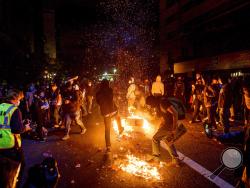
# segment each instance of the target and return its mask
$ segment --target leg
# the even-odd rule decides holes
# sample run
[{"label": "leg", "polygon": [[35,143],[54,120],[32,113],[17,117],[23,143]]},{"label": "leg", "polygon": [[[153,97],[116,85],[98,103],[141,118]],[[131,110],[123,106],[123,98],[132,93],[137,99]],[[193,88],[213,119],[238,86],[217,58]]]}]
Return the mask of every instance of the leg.
[{"label": "leg", "polygon": [[199,113],[199,109],[200,107],[198,99],[195,99],[194,102],[193,107],[194,105],[194,110],[193,115],[192,122],[195,122],[197,118]]},{"label": "leg", "polygon": [[212,107],[208,107],[206,108],[207,110],[208,123],[211,125],[212,121],[212,116],[211,118],[212,109],[211,111]]},{"label": "leg", "polygon": [[53,112],[54,120],[54,124],[57,125],[59,124],[59,108],[60,107],[56,106],[54,108],[54,114]]},{"label": "leg", "polygon": [[106,146],[107,148],[111,147],[110,134],[111,120],[111,118],[109,117],[104,117],[105,129],[105,136]]},{"label": "leg", "polygon": [[122,126],[121,119],[119,115],[119,114],[115,116],[115,118],[117,122],[119,133],[119,134],[123,134],[122,133],[124,129]]},{"label": "leg", "polygon": [[91,96],[86,97],[88,98],[88,112],[91,113],[92,111],[92,105],[93,97]]},{"label": "leg", "polygon": [[172,159],[173,160],[179,157],[178,156],[178,155],[175,147],[173,143],[166,142],[166,144],[167,148],[166,148]]},{"label": "leg", "polygon": [[65,123],[66,131],[66,135],[70,135],[69,134],[71,127],[72,120],[69,114],[65,114]]},{"label": "leg", "polygon": [[164,129],[165,128],[160,128],[153,137],[152,142],[152,155],[155,156],[159,156],[160,154],[160,142],[161,140],[171,134],[170,133],[170,132]]},{"label": "leg", "polygon": [[88,114],[87,107],[85,102],[83,102],[83,104],[81,106],[82,117],[86,116]]},{"label": "leg", "polygon": [[216,121],[216,108],[217,107],[213,106],[211,108],[211,125],[215,127],[216,128],[217,128]]},{"label": "leg", "polygon": [[222,116],[223,120],[222,118],[222,123],[224,127],[224,133],[228,133],[229,132],[230,124],[229,120],[230,116],[230,109],[228,108],[224,108],[222,112]]},{"label": "leg", "polygon": [[82,131],[86,130],[86,129],[81,119],[81,116],[80,111],[77,111],[75,114],[75,119],[76,123],[80,126],[81,130]]}]

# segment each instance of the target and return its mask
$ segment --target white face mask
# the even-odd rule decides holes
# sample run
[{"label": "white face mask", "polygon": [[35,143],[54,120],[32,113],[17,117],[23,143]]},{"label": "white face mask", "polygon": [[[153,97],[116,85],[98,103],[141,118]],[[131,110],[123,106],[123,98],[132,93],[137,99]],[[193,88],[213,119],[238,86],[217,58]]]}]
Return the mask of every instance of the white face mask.
[{"label": "white face mask", "polygon": [[20,104],[20,101],[19,99],[15,105],[17,108]]}]

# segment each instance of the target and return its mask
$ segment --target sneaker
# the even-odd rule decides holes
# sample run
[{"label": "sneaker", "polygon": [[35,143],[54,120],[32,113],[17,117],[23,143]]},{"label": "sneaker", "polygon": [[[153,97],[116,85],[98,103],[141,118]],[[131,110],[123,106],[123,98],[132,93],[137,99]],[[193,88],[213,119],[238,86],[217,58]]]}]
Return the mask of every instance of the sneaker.
[{"label": "sneaker", "polygon": [[82,130],[80,134],[83,135],[86,133],[87,129],[86,128],[82,129]]},{"label": "sneaker", "polygon": [[180,167],[181,161],[180,159],[176,158],[175,159],[171,159],[173,160],[165,165],[168,167],[178,167],[176,168]]},{"label": "sneaker", "polygon": [[68,134],[66,135],[61,139],[65,141],[69,139],[70,137]]},{"label": "sneaker", "polygon": [[151,163],[155,163],[160,164],[160,160],[159,156],[149,155],[148,155],[146,159],[147,162]]}]

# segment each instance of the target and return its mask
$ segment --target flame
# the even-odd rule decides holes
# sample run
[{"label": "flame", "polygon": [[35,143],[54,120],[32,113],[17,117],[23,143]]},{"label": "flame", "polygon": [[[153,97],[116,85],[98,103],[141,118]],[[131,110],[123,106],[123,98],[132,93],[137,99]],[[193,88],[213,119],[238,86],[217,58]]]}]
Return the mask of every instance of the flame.
[{"label": "flame", "polygon": [[[127,118],[138,119],[142,119],[143,121],[143,125],[142,127],[144,132],[148,137],[152,137],[152,136],[154,132],[154,128],[149,122],[147,119],[141,116],[132,115]],[[132,126],[130,125],[129,124],[126,120],[127,119],[121,119],[122,126],[124,129],[122,136],[123,135],[129,137],[131,137],[131,134],[134,130]],[[113,128],[117,136],[118,134],[119,136],[119,131],[118,127],[117,122],[115,119],[113,122]]]},{"label": "flame", "polygon": [[128,164],[120,164],[119,168],[126,172],[134,175],[137,176],[141,177],[148,180],[149,179],[153,179],[160,180],[161,178],[160,174],[157,168],[149,164],[145,161],[141,160],[138,158],[132,155],[127,155],[128,162],[126,163]]},{"label": "flame", "polygon": [[[121,119],[122,126],[124,129],[123,133],[121,134],[128,137],[131,137],[131,134],[129,133],[133,132],[133,127],[128,125],[125,119]],[[119,131],[117,122],[115,119],[113,122],[113,128],[116,134],[119,135]]]},{"label": "flame", "polygon": [[143,117],[138,115],[132,115],[128,118],[142,119],[143,120],[143,124],[142,128],[143,128],[145,134],[149,136],[152,136],[154,132],[154,128],[153,127],[146,118]]}]

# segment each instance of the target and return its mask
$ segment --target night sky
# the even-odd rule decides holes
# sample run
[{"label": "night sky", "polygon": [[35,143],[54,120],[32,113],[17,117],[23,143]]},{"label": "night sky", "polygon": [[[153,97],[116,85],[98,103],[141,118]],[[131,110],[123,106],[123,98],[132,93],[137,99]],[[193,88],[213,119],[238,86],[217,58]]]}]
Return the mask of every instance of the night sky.
[{"label": "night sky", "polygon": [[[37,1],[25,0],[21,2],[16,0],[0,0],[0,6],[3,10],[0,15],[0,39],[2,41],[0,47],[8,52],[0,54],[2,75],[4,79],[8,78],[7,72],[15,70],[17,78],[21,76],[28,79],[40,74],[40,72],[50,66],[43,54],[44,39],[43,26],[43,10],[48,9],[55,10],[55,26],[57,57],[58,66],[63,70],[68,70],[74,74],[80,73],[83,76],[89,76],[93,77],[106,71],[111,71],[114,67],[118,67],[127,77],[139,73],[139,77],[147,75],[151,66],[158,72],[159,53],[158,48],[159,24],[158,1],[154,0],[93,0],[76,0],[68,1],[64,0],[46,1]],[[132,72],[131,68],[132,64],[134,68]]]}]

